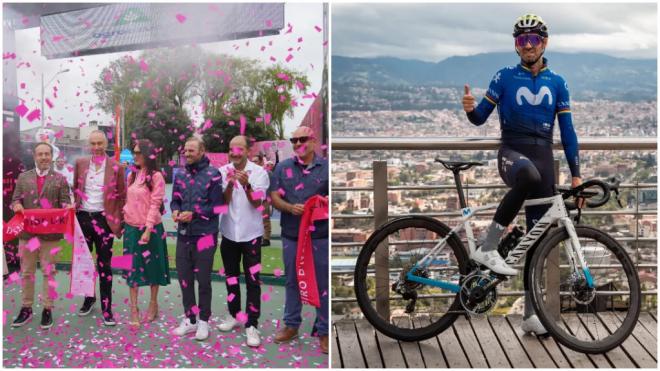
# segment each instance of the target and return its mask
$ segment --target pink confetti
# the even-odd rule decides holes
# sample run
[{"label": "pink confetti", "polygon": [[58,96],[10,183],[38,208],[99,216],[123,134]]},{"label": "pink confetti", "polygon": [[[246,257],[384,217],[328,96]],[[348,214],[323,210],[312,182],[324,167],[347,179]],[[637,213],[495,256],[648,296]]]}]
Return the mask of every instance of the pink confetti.
[{"label": "pink confetti", "polygon": [[263,200],[265,197],[265,193],[262,191],[255,191],[253,192],[252,193],[252,200]]},{"label": "pink confetti", "polygon": [[280,79],[284,80],[285,81],[289,81],[290,79],[288,75],[284,73],[278,73],[276,76]]},{"label": "pink confetti", "polygon": [[227,277],[227,284],[231,286],[231,285],[235,285],[238,284],[238,280],[237,277]]},{"label": "pink confetti", "polygon": [[322,30],[320,27],[315,25],[314,27],[317,32],[321,32]]},{"label": "pink confetti", "polygon": [[148,112],[148,117],[150,118],[154,118],[156,117],[156,113],[154,112]]},{"label": "pink confetti", "polygon": [[58,247],[51,249],[50,254],[51,255],[56,255],[61,251],[61,247],[58,246]]},{"label": "pink confetti", "polygon": [[262,264],[258,263],[249,268],[249,272],[253,275],[261,271],[261,265]]},{"label": "pink confetti", "polygon": [[54,42],[58,42],[62,40],[65,37],[62,35],[56,35],[52,37],[52,41]]},{"label": "pink confetti", "polygon": [[247,323],[248,319],[248,315],[245,313],[241,311],[236,314],[236,319],[239,323],[243,324]]},{"label": "pink confetti", "polygon": [[64,130],[61,130],[59,131],[54,134],[55,138],[61,139],[62,138],[64,134]]},{"label": "pink confetti", "polygon": [[271,21],[273,20],[266,20],[265,23],[268,28],[272,27],[273,22]]},{"label": "pink confetti", "polygon": [[268,293],[263,293],[261,297],[261,298],[263,302],[267,302],[271,300],[270,294]]},{"label": "pink confetti", "polygon": [[185,15],[181,14],[176,14],[176,18],[179,23],[183,24],[186,20],[187,19]]},{"label": "pink confetti", "polygon": [[116,256],[111,257],[111,267],[113,268],[125,270],[131,270],[132,268],[132,264],[133,256],[129,254],[126,255]]},{"label": "pink confetti", "polygon": [[289,54],[286,58],[285,61],[288,62],[289,62],[294,58],[293,55]]},{"label": "pink confetti", "polygon": [[[270,113],[266,113],[264,117],[264,121],[266,125],[270,124],[272,116]],[[269,144],[271,143],[266,143]]]},{"label": "pink confetti", "polygon": [[28,114],[27,118],[30,123],[36,119],[41,117],[41,111],[38,109],[34,109],[33,111]]},{"label": "pink confetti", "polygon": [[18,272],[12,272],[8,277],[8,282],[10,283],[17,282],[20,280],[20,276]]},{"label": "pink confetti", "polygon": [[197,305],[193,305],[191,308],[191,312],[196,315],[198,315],[200,312],[200,310],[198,306]]},{"label": "pink confetti", "polygon": [[198,251],[202,251],[210,248],[214,246],[215,242],[213,238],[213,235],[205,235],[199,239],[197,243],[197,247]]},{"label": "pink confetti", "polygon": [[228,205],[222,205],[218,206],[215,206],[213,210],[214,212],[214,214],[226,214],[228,211]]},{"label": "pink confetti", "polygon": [[277,277],[283,276],[282,275],[282,270],[279,268],[275,268],[273,271],[274,276]]},{"label": "pink confetti", "polygon": [[15,110],[17,114],[21,117],[24,117],[25,115],[29,110],[22,102],[20,105],[16,106]]},{"label": "pink confetti", "polygon": [[112,72],[108,70],[104,74],[104,81],[108,83],[111,83],[112,81],[113,75],[112,77]]},{"label": "pink confetti", "polygon": [[46,209],[51,209],[52,207],[51,203],[50,202],[47,198],[42,198],[39,200],[41,208]]},{"label": "pink confetti", "polygon": [[235,294],[234,293],[230,293],[227,297],[227,302],[232,302],[234,300],[235,296]]},{"label": "pink confetti", "polygon": [[291,168],[287,168],[285,171],[287,178],[291,178],[293,177],[293,173]]},{"label": "pink confetti", "polygon": [[27,243],[25,247],[31,252],[38,250],[41,244],[38,238],[36,237],[32,237]]},{"label": "pink confetti", "polygon": [[142,254],[143,257],[146,258],[150,255],[150,251],[149,250],[145,250]]}]

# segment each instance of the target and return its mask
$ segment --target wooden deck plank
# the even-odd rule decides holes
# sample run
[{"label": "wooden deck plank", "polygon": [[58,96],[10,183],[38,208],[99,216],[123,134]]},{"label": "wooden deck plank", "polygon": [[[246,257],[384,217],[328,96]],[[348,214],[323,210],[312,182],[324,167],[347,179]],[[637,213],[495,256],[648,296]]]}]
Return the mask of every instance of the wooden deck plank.
[{"label": "wooden deck plank", "polygon": [[469,368],[470,364],[460,343],[456,337],[453,327],[449,327],[437,336],[440,345],[446,358],[449,368]]},{"label": "wooden deck plank", "polygon": [[504,350],[502,349],[485,316],[480,316],[478,317],[472,317],[470,320],[474,329],[477,338],[480,344],[490,368],[510,368],[511,366],[504,355]]},{"label": "wooden deck plank", "polygon": [[506,320],[505,316],[489,316],[488,319],[494,331],[508,356],[513,368],[532,368],[533,365],[524,349]]},{"label": "wooden deck plank", "polygon": [[365,368],[366,364],[363,358],[354,321],[338,321],[335,325],[337,331],[339,342],[342,346],[342,355],[343,363],[345,368]]},{"label": "wooden deck plank", "polygon": [[[422,355],[419,346],[417,342],[411,342],[399,341],[401,349],[408,368],[425,368]],[[412,324],[409,318],[405,318],[404,321],[397,322],[397,326],[404,328],[413,328]]]},{"label": "wooden deck plank", "polygon": [[[522,315],[510,315],[506,317],[518,340],[522,345],[534,366],[536,368],[556,368],[557,366],[548,352],[543,346],[537,337],[524,333],[521,328],[522,322]],[[568,362],[564,359],[564,367],[568,366]]]},{"label": "wooden deck plank", "polygon": [[[420,350],[425,364],[427,368],[447,368],[447,364],[442,353],[442,350],[436,336],[419,342]],[[428,318],[425,319],[417,318],[413,320],[413,325],[416,327],[427,326],[430,322]]]},{"label": "wooden deck plank", "polygon": [[467,357],[472,368],[487,368],[488,364],[470,323],[464,316],[459,316],[457,320],[454,322],[453,326],[456,332],[458,339],[461,343],[463,348],[467,350]]},{"label": "wooden deck plank", "polygon": [[377,340],[381,350],[381,354],[383,359],[384,364],[384,368],[405,368],[406,366],[403,355],[400,348],[397,340],[388,337],[377,331],[376,332]]},{"label": "wooden deck plank", "polygon": [[574,367],[576,368],[593,367],[593,364],[589,360],[585,355],[583,361],[586,362],[586,366],[581,366],[578,362],[577,366],[573,366],[569,361],[567,357],[562,350],[559,344],[550,336],[543,336],[541,337],[537,337],[537,339],[542,345],[546,350],[558,368],[569,368]]},{"label": "wooden deck plank", "polygon": [[376,339],[376,331],[367,320],[363,319],[355,322],[360,343],[362,346],[363,354],[368,368],[383,368],[383,364],[380,355],[380,351]]},{"label": "wooden deck plank", "polygon": [[638,324],[641,324],[651,335],[657,339],[657,321],[652,317],[650,313],[646,312],[642,312],[644,313],[640,313],[640,315],[638,319]]},{"label": "wooden deck plank", "polygon": [[[581,314],[577,316],[579,317],[583,325],[594,335],[594,338],[601,338],[609,333],[605,327],[596,316],[589,314]],[[633,368],[636,366],[625,353],[621,347],[619,346],[607,352],[605,355],[611,362],[615,368]]]},{"label": "wooden deck plank", "polygon": [[[332,367],[337,368],[403,368],[407,367],[422,368],[510,368],[512,363],[513,367],[572,368],[629,368],[636,367],[657,368],[657,335],[648,330],[657,328],[657,321],[648,313],[642,313],[633,333],[621,346],[603,355],[586,355],[569,349],[550,337],[540,338],[524,335],[520,329],[522,318],[515,315],[504,317],[497,316],[466,319],[461,317],[449,328],[436,337],[415,343],[398,342],[379,333],[365,320],[341,320],[333,322],[331,347]],[[585,324],[576,316],[563,315],[563,326],[568,325],[574,334],[577,330],[583,336],[591,336],[587,330],[603,332],[618,327],[621,320],[616,313],[606,313],[599,322]],[[416,328],[421,324],[413,323]]]},{"label": "wooden deck plank", "polygon": [[[586,357],[598,368],[611,368],[612,366],[604,355],[600,354],[592,354],[588,355],[574,351],[562,345],[560,345],[569,359],[570,360]],[[587,331],[576,316],[570,317],[564,315],[562,317],[564,321],[563,327],[567,327],[573,334],[579,333],[581,337],[585,339],[589,336]]]},{"label": "wooden deck plank", "polygon": [[[657,362],[638,341],[632,334],[628,338],[627,337],[621,345],[633,363],[634,362],[638,367],[645,368],[656,368]],[[616,331],[619,327],[621,323],[615,315],[611,313],[600,313],[599,316],[606,327],[612,332]]]},{"label": "wooden deck plank", "polygon": [[[653,336],[649,332],[644,326],[637,322],[633,330],[632,336],[634,336],[640,344],[653,358],[653,359],[657,361],[657,338]],[[623,320],[623,316],[619,314],[615,316],[620,324]]]},{"label": "wooden deck plank", "polygon": [[332,327],[332,331],[331,360],[331,368],[342,368],[345,366],[342,364],[340,352],[341,350],[337,342],[337,334],[334,323]]}]

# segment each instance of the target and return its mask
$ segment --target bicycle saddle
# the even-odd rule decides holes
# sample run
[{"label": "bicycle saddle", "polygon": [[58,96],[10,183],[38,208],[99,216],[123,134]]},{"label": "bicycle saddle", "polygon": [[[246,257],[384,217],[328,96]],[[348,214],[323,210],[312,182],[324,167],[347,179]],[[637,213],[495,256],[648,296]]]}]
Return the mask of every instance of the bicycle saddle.
[{"label": "bicycle saddle", "polygon": [[484,164],[480,162],[460,162],[446,161],[436,157],[435,161],[441,163],[444,167],[453,172],[456,172],[466,170],[474,166],[483,166]]}]

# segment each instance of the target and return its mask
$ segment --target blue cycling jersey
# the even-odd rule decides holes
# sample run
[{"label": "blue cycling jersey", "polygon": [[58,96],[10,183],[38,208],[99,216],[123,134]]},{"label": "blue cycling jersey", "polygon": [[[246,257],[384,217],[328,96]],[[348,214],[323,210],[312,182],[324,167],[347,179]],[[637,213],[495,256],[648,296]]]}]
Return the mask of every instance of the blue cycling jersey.
[{"label": "blue cycling jersey", "polygon": [[485,96],[476,109],[468,114],[469,120],[476,125],[482,125],[497,105],[503,142],[508,144],[525,143],[530,143],[530,139],[537,142],[552,144],[555,116],[557,116],[561,134],[562,143],[572,176],[579,177],[579,158],[577,137],[572,122],[572,117],[570,109],[570,99],[567,85],[562,77],[547,68],[547,59],[543,58],[544,66],[536,76],[532,75],[531,70],[521,65],[506,67],[497,72],[491,81]]}]

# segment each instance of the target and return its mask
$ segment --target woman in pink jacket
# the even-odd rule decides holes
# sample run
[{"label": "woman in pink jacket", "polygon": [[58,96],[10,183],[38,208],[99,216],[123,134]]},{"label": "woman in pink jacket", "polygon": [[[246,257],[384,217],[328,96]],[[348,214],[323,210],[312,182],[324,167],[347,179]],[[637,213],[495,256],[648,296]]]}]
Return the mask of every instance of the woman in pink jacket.
[{"label": "woman in pink jacket", "polygon": [[156,156],[153,144],[148,139],[137,140],[133,150],[135,167],[128,179],[127,199],[123,210],[125,223],[124,242],[124,253],[132,255],[132,267],[127,276],[127,283],[130,288],[130,301],[131,311],[130,324],[136,327],[140,326],[139,310],[137,306],[138,292],[138,287],[150,285],[151,289],[151,297],[150,302],[145,320],[151,322],[158,316],[158,302],[157,298],[159,286],[164,286],[170,284],[170,274],[167,251],[166,237],[162,223],[162,215],[165,190],[165,181],[156,164]]}]

